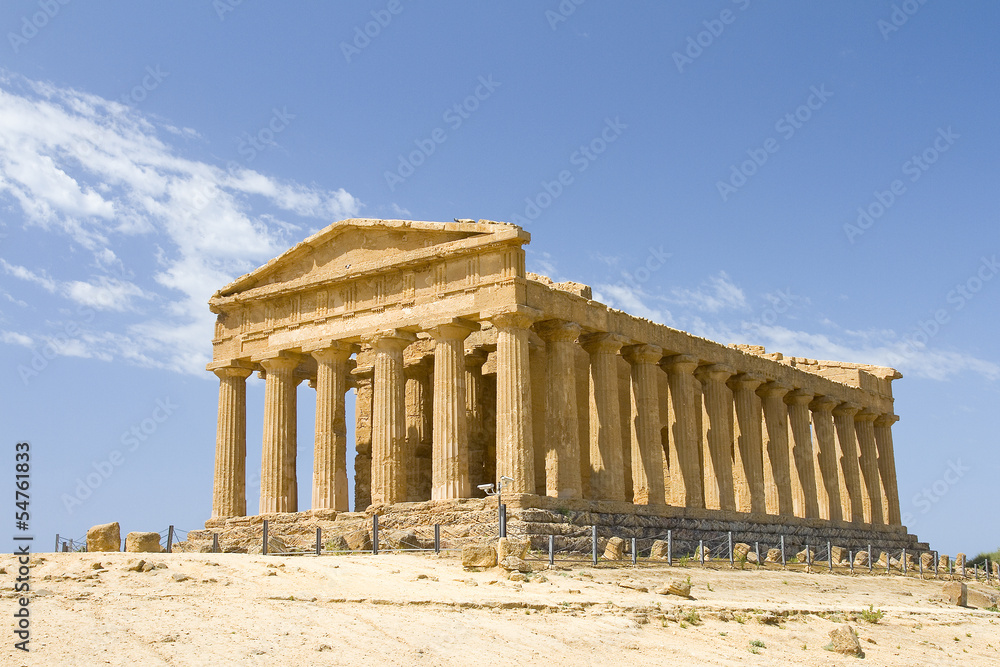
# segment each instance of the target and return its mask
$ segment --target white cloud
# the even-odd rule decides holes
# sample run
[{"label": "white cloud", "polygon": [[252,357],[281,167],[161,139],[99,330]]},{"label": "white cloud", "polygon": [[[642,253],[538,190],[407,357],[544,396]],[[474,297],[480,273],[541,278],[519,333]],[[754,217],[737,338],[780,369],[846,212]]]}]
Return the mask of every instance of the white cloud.
[{"label": "white cloud", "polygon": [[723,270],[717,275],[711,277],[695,289],[675,287],[671,290],[668,298],[671,303],[692,308],[697,310],[714,313],[724,310],[738,310],[747,308],[746,298],[742,289],[735,284]]},{"label": "white cloud", "polygon": [[29,347],[33,346],[33,340],[28,336],[19,333],[7,331],[0,331],[0,341],[7,344],[18,345]]},{"label": "white cloud", "polygon": [[[302,228],[357,215],[360,203],[343,189],[330,190],[276,179],[234,163],[228,169],[182,156],[170,142],[198,141],[196,131],[151,121],[133,108],[83,92],[28,80],[0,71],[0,199],[6,198],[22,211],[25,233],[42,234],[47,244],[71,243],[64,256],[73,256],[81,248],[94,255],[84,275],[84,263],[53,260],[43,268],[19,258],[18,265],[0,259],[5,272],[82,306],[120,316],[100,316],[85,333],[60,346],[61,354],[107,359],[126,359],[138,364],[201,374],[208,358],[214,318],[205,304],[214,290],[294,243]],[[146,320],[136,306],[137,299],[157,303],[157,316]],[[40,255],[36,265],[49,259]]]}]

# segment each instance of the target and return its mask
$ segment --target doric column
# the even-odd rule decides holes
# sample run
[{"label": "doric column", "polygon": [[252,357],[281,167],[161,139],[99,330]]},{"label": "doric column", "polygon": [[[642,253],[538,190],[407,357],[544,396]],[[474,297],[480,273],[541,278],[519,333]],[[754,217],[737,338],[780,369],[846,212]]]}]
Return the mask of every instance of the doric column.
[{"label": "doric column", "polygon": [[419,455],[423,444],[432,433],[432,427],[428,418],[432,413],[428,405],[431,394],[429,383],[433,358],[425,357],[404,365],[406,417],[406,438],[404,450],[404,465],[406,472],[406,498],[408,502],[429,500],[429,495],[423,495],[421,475],[424,471],[421,465]]},{"label": "doric column", "polygon": [[818,506],[819,518],[836,521],[843,521],[841,494],[841,474],[837,455],[836,440],[832,412],[838,401],[826,396],[819,396],[809,403],[813,428]]},{"label": "doric column", "polygon": [[357,385],[355,403],[355,445],[356,455],[355,459],[354,512],[364,512],[371,504],[372,456],[372,421],[373,399],[373,367],[357,368],[353,373]]},{"label": "doric column", "polygon": [[862,501],[866,523],[885,525],[883,506],[883,498],[874,429],[874,420],[880,415],[868,410],[862,410],[855,415],[855,428],[859,454],[859,460],[862,485]]},{"label": "doric column", "polygon": [[842,478],[841,499],[844,518],[853,523],[865,522],[859,464],[859,458],[854,421],[854,417],[860,406],[847,402],[841,402],[833,411],[838,456]]},{"label": "doric column", "polygon": [[783,400],[784,396],[791,388],[773,381],[760,386],[757,393],[761,397],[764,417],[763,442],[762,452],[764,460],[765,492],[766,510],[768,514],[793,516],[793,509],[791,479],[791,466],[788,435],[787,408]]},{"label": "doric column", "polygon": [[560,320],[548,320],[537,325],[536,329],[547,345],[546,458],[546,494],[553,497],[566,498],[579,498],[583,494],[579,463],[579,438],[575,370],[575,342],[580,333],[580,325]]},{"label": "doric column", "polygon": [[791,479],[793,510],[796,517],[819,518],[819,502],[817,493],[816,466],[811,434],[809,406],[815,395],[797,388],[783,397],[787,407],[792,458]]},{"label": "doric column", "polygon": [[260,361],[265,373],[265,396],[260,506],[260,514],[297,511],[297,503],[295,479],[296,431],[296,406],[295,395],[297,382],[293,375],[299,360],[285,357],[277,357]]},{"label": "doric column", "polygon": [[428,333],[435,339],[434,368],[432,448],[432,488],[431,499],[436,500],[470,497],[468,434],[468,422],[466,412],[466,376],[464,352],[464,341],[472,330],[479,328],[476,324],[456,319],[447,323],[427,328]]},{"label": "doric column", "polygon": [[582,346],[590,356],[590,444],[590,491],[592,499],[623,501],[625,497],[618,387],[617,353],[625,342],[625,337],[609,333],[594,333],[581,337]]},{"label": "doric column", "polygon": [[252,371],[244,368],[229,366],[213,370],[220,380],[215,467],[213,490],[213,518],[246,516],[246,379]]},{"label": "doric column", "polygon": [[312,509],[333,509],[346,512],[349,508],[347,468],[347,440],[345,394],[347,390],[348,370],[348,361],[352,351],[352,345],[334,342],[331,346],[310,353],[317,360],[315,434],[312,498]]},{"label": "doric column", "polygon": [[874,422],[874,433],[878,457],[878,467],[884,493],[883,500],[883,508],[884,516],[889,525],[901,525],[901,520],[891,427],[900,418],[892,414],[883,414],[878,416]]},{"label": "doric column", "polygon": [[503,477],[513,478],[504,489],[515,494],[535,494],[534,450],[533,445],[531,379],[528,342],[529,328],[538,311],[516,311],[496,315],[490,318],[497,330],[497,386],[496,443],[497,461],[496,465],[497,483]]},{"label": "doric column", "polygon": [[466,404],[465,408],[468,433],[469,469],[470,489],[472,494],[482,496],[476,491],[479,485],[494,481],[486,474],[487,449],[485,415],[483,398],[484,392],[484,382],[482,368],[488,357],[488,352],[480,347],[465,353]]},{"label": "doric column", "polygon": [[633,493],[633,504],[661,505],[666,504],[664,477],[664,463],[660,432],[659,404],[656,365],[663,357],[662,349],[656,345],[638,344],[622,348],[622,355],[631,365],[631,450]]},{"label": "doric column", "polygon": [[753,373],[742,373],[729,380],[728,384],[734,394],[735,412],[735,440],[737,444],[733,454],[739,458],[734,467],[736,475],[735,483],[737,511],[763,514],[766,510],[762,448],[762,409],[760,399],[755,390],[764,382],[763,376]]},{"label": "doric column", "polygon": [[403,351],[414,339],[414,335],[396,330],[377,333],[370,341],[374,355],[374,386],[372,424],[372,471],[371,492],[373,504],[391,504],[405,501],[406,482],[403,457],[405,442],[405,383],[403,371]]},{"label": "doric column", "polygon": [[705,418],[704,425],[705,432],[704,441],[706,449],[703,456],[705,504],[706,509],[736,510],[733,471],[733,394],[725,383],[736,372],[730,367],[720,364],[713,364],[697,368],[696,375],[703,385]]},{"label": "doric column", "polygon": [[697,368],[698,360],[695,356],[679,354],[667,357],[661,361],[661,367],[667,372],[670,398],[669,433],[669,444],[671,505],[683,507],[704,508],[703,487],[703,476],[701,468],[700,436],[697,430],[696,412],[702,408],[695,402],[693,371]]}]

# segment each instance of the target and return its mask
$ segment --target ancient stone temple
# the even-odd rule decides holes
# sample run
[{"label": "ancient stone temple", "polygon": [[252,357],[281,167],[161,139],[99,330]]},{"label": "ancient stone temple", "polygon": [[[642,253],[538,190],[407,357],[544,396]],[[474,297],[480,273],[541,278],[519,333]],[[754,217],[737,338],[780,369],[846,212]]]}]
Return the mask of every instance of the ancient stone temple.
[{"label": "ancient stone temple", "polygon": [[[722,345],[594,302],[589,286],[526,273],[524,249],[531,236],[516,225],[487,221],[429,222],[353,219],[337,222],[218,291],[209,302],[217,318],[210,369],[220,380],[212,527],[246,515],[246,419],[264,420],[259,513],[401,511],[484,496],[478,485],[503,481],[504,502],[516,510],[587,512],[606,521],[663,528],[685,520],[738,525],[781,525],[858,543],[873,536],[902,544],[915,541],[901,526],[891,427],[895,421],[891,383],[901,375],[891,368],[852,363],[790,358],[750,345]],[[316,417],[312,474],[297,467],[296,386],[305,380],[315,389]],[[263,413],[247,414],[245,384],[254,372],[266,383]],[[298,507],[299,483],[311,484],[311,508]],[[355,391],[355,415],[346,414],[345,393]],[[355,442],[347,442],[347,419],[355,419]],[[348,493],[348,477],[353,477],[353,505]]]}]

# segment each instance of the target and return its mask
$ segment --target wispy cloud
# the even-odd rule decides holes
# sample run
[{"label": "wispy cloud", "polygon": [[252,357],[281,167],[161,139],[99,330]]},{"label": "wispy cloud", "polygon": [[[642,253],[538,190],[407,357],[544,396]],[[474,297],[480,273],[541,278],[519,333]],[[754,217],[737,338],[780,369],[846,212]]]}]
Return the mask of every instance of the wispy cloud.
[{"label": "wispy cloud", "polygon": [[712,276],[696,288],[674,288],[669,292],[668,300],[676,305],[710,313],[714,313],[724,310],[738,310],[747,308],[746,297],[742,289],[734,283],[724,271],[720,271],[718,275]]},{"label": "wispy cloud", "polygon": [[[84,333],[60,345],[60,354],[121,360],[186,372],[201,372],[208,357],[213,318],[205,302],[215,289],[277,253],[313,228],[357,214],[360,203],[343,189],[330,190],[280,180],[240,166],[222,167],[182,156],[184,147],[197,140],[197,132],[150,119],[131,107],[84,92],[28,80],[0,71],[0,200],[7,199],[22,214],[22,233],[42,234],[46,246],[64,244],[67,255],[84,250],[93,255],[93,262],[60,262],[40,253],[33,262],[0,260],[4,272],[72,303],[114,315],[95,319]],[[156,309],[137,307],[141,301],[156,305]]]}]

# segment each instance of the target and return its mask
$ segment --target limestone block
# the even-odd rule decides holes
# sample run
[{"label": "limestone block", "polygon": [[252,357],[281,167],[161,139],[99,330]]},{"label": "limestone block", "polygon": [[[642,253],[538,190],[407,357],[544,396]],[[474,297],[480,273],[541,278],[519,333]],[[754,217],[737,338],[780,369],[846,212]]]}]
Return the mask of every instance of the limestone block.
[{"label": "limestone block", "polygon": [[351,549],[347,541],[343,535],[334,535],[325,539],[324,549],[331,551],[347,551]]},{"label": "limestone block", "polygon": [[746,558],[747,563],[756,565],[758,562],[758,556],[755,551],[751,551],[747,553]]},{"label": "limestone block", "polygon": [[[284,553],[288,551],[288,547],[282,539],[272,535],[268,535],[268,554],[273,554]],[[262,548],[261,540],[257,540],[256,544],[252,545],[248,547],[247,553],[252,554],[262,554]],[[211,552],[211,546],[207,546],[207,551]],[[204,546],[202,551],[205,552]]]},{"label": "limestone block", "polygon": [[948,599],[950,604],[960,606],[967,606],[968,598],[968,592],[966,584],[962,582],[949,582],[944,585],[943,590]]},{"label": "limestone block", "polygon": [[525,559],[530,548],[530,541],[526,538],[505,537],[499,539],[497,545],[497,561],[501,561],[510,556],[514,556],[521,559]]},{"label": "limestone block", "polygon": [[842,626],[830,631],[831,643],[824,647],[827,650],[847,655],[852,655],[860,658],[864,658],[864,653],[861,648],[856,632],[851,626],[847,625]]},{"label": "limestone block", "polygon": [[370,551],[372,548],[371,536],[367,530],[357,530],[343,535],[350,549],[356,551]]},{"label": "limestone block", "polygon": [[966,554],[962,553],[958,553],[955,558],[954,565],[954,570],[957,572],[961,572],[965,570],[966,564]]},{"label": "limestone block", "polygon": [[781,562],[781,550],[777,548],[772,548],[767,551],[765,562],[776,563]]},{"label": "limestone block", "polygon": [[462,561],[463,567],[470,568],[479,568],[483,569],[497,566],[497,553],[495,548],[491,545],[483,545],[469,544],[462,547]]},{"label": "limestone block", "polygon": [[966,602],[967,606],[981,609],[985,609],[996,606],[998,601],[998,596],[994,593],[988,593],[973,589],[967,589],[967,595]]},{"label": "limestone block", "polygon": [[131,532],[127,534],[125,542],[125,552],[132,552],[160,553],[166,550],[160,546],[160,537],[158,533],[154,532]]},{"label": "limestone block", "polygon": [[524,559],[511,555],[498,562],[501,568],[509,572],[517,571],[518,572],[531,572],[531,567]]},{"label": "limestone block", "polygon": [[876,566],[880,568],[886,568],[889,561],[889,555],[885,552],[881,552],[879,558],[876,562]]},{"label": "limestone block", "polygon": [[[694,558],[695,560],[700,561],[702,556],[702,548],[700,545],[695,551]],[[710,548],[706,547],[704,550],[704,560],[707,562],[711,560],[711,553]]]},{"label": "limestone block", "polygon": [[625,549],[625,540],[618,537],[613,537],[608,540],[603,557],[607,560],[623,560]]},{"label": "limestone block", "polygon": [[1000,582],[1000,563],[996,562],[992,562],[991,564],[993,575]]},{"label": "limestone block", "polygon": [[655,589],[655,593],[663,595],[675,595],[686,598],[690,598],[691,584],[684,580],[677,579],[672,581],[669,585]]},{"label": "limestone block", "polygon": [[846,563],[847,559],[847,552],[844,548],[836,546],[830,546],[830,556],[831,560],[834,565],[841,565]]},{"label": "limestone block", "polygon": [[940,555],[938,562],[938,572],[947,572],[949,568],[950,556],[946,555]]},{"label": "limestone block", "polygon": [[87,552],[119,552],[121,548],[120,525],[116,522],[106,524],[97,525],[90,528],[87,533]]},{"label": "limestone block", "polygon": [[735,562],[742,562],[747,560],[747,557],[751,550],[751,545],[744,543],[736,543],[733,548],[733,557]]},{"label": "limestone block", "polygon": [[655,540],[652,544],[650,556],[651,559],[665,560],[668,555],[668,543],[664,540]]},{"label": "limestone block", "polygon": [[392,530],[390,531],[380,532],[380,548],[395,549],[404,549],[408,550],[424,548],[420,540],[417,536],[414,531]]},{"label": "limestone block", "polygon": [[854,567],[868,567],[869,563],[869,555],[867,551],[860,551],[855,554],[854,563]]},{"label": "limestone block", "polygon": [[934,563],[934,557],[933,553],[928,552],[920,553],[920,562],[922,567],[925,572],[933,571]]},{"label": "limestone block", "polygon": [[804,548],[796,554],[796,558],[799,563],[811,563],[815,561],[815,551],[810,548],[807,554],[807,549]]}]

